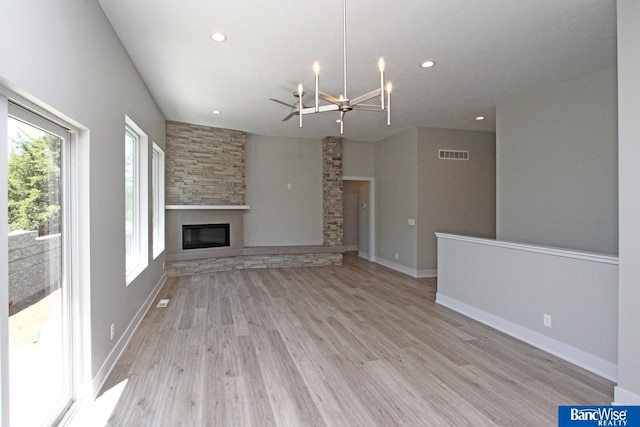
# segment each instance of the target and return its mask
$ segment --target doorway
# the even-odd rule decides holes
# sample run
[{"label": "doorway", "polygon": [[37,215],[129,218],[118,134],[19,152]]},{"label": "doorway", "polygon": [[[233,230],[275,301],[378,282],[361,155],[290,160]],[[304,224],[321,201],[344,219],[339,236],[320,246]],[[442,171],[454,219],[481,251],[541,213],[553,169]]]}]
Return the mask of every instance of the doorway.
[{"label": "doorway", "polygon": [[69,151],[71,134],[69,130],[22,107],[8,102],[8,114],[0,120],[6,120],[7,179],[8,265],[4,266],[8,274],[8,286],[1,291],[8,293],[8,317],[1,323],[8,328],[8,358],[3,360],[3,371],[8,373],[9,420],[11,425],[54,425],[72,404],[72,341],[70,275],[71,271],[69,181]]},{"label": "doorway", "polygon": [[370,261],[375,261],[375,191],[374,178],[368,177],[343,177],[343,243],[345,250],[352,251],[357,251],[359,256]]}]

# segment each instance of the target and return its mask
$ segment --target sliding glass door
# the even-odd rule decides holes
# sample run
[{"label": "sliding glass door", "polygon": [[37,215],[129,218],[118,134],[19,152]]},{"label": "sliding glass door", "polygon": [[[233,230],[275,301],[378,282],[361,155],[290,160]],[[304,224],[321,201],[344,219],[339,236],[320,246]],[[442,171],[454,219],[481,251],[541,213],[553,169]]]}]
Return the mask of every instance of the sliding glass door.
[{"label": "sliding glass door", "polygon": [[68,187],[67,155],[70,134],[67,129],[13,104],[9,104],[7,149],[8,235],[9,350],[8,359],[9,387],[9,414],[11,426],[38,426],[55,424],[72,402],[71,359],[70,273]]}]

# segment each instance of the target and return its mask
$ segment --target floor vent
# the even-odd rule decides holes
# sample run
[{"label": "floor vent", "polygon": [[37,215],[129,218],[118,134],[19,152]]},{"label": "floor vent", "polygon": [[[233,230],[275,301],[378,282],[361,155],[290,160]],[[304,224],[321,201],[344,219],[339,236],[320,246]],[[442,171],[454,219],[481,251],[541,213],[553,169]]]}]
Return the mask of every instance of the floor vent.
[{"label": "floor vent", "polygon": [[439,159],[450,160],[469,160],[469,151],[455,150],[451,150],[439,149]]},{"label": "floor vent", "polygon": [[158,308],[163,308],[167,307],[170,300],[168,299],[160,299],[157,305]]}]

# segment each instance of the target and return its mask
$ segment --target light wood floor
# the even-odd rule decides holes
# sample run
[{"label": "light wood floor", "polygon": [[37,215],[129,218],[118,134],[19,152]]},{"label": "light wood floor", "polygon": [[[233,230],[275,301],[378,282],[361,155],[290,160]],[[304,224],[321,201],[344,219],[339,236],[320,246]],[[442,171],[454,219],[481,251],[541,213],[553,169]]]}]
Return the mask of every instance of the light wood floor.
[{"label": "light wood floor", "polygon": [[249,270],[204,274],[169,279],[158,297],[172,299],[167,309],[151,308],[107,382],[106,389],[128,378],[127,386],[109,422],[114,426],[336,426],[557,426],[557,406],[563,404],[611,404],[614,384],[435,304],[435,279],[414,279],[347,254],[344,266],[336,267]]}]

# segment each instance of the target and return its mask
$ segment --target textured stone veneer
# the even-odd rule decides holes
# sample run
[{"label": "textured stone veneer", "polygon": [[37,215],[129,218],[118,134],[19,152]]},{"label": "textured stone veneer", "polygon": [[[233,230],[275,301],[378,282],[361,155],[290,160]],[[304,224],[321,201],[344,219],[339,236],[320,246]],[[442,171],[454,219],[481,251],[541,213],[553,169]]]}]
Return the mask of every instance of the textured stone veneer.
[{"label": "textured stone veneer", "polygon": [[239,131],[168,121],[167,128],[165,197],[167,205],[245,205],[245,133]]},{"label": "textured stone veneer", "polygon": [[[167,261],[167,272],[169,276],[179,276],[202,272],[212,272],[236,269],[341,265],[343,259],[341,249],[343,238],[342,195],[342,139],[335,137],[323,138],[323,246],[337,247],[325,253],[285,253],[277,253],[217,256],[213,254],[204,258],[190,259],[181,248],[181,227],[183,223],[216,223],[222,220],[232,223],[232,249],[243,250],[242,227],[242,213],[232,213],[241,216],[232,221],[226,218],[231,212],[171,210],[167,217],[167,256],[175,259]],[[166,179],[166,205],[245,205],[245,151],[246,135],[242,132],[176,122],[167,122]]]},{"label": "textured stone veneer", "polygon": [[256,268],[307,267],[330,266],[341,265],[343,260],[342,253],[314,253],[312,254],[294,254],[272,255],[249,255],[230,257],[222,257],[183,261],[175,261],[167,263],[167,273],[169,277],[173,277],[201,273]]},{"label": "textured stone veneer", "polygon": [[323,144],[323,234],[324,246],[342,246],[343,242],[343,185],[342,176],[343,172],[342,157],[342,139],[338,137],[325,137],[322,142]]}]

